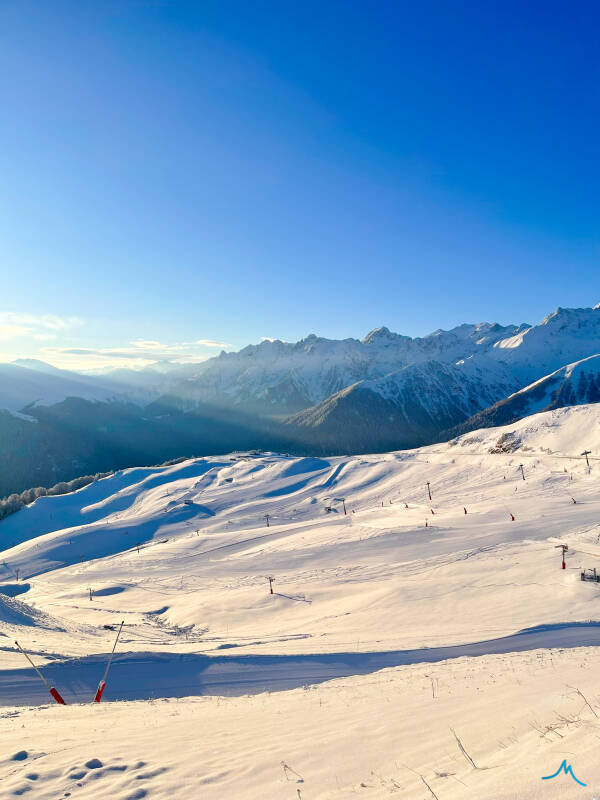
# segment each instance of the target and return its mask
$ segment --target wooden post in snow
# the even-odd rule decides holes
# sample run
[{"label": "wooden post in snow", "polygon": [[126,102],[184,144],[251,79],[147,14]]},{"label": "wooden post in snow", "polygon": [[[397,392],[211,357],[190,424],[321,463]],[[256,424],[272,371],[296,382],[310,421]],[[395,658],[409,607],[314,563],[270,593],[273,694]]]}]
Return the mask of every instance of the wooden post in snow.
[{"label": "wooden post in snow", "polygon": [[430,482],[427,482],[426,486],[427,486],[429,498],[430,502],[432,499],[432,497],[430,487]]},{"label": "wooden post in snow", "polygon": [[581,455],[585,456],[588,469],[590,468],[589,461],[588,457],[591,452],[590,450],[585,450]]}]

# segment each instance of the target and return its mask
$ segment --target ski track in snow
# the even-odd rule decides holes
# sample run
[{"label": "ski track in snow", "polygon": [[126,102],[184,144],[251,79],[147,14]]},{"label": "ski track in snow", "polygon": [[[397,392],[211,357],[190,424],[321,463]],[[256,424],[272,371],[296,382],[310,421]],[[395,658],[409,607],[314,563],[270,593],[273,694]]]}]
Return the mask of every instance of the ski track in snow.
[{"label": "ski track in snow", "polygon": [[[299,714],[306,686],[339,685],[349,720],[361,686],[378,686],[387,674],[423,677],[430,693],[429,674],[453,684],[454,676],[476,674],[486,683],[498,725],[511,717],[503,699],[510,695],[518,664],[530,665],[532,686],[538,657],[550,659],[550,669],[564,669],[546,714],[548,721],[569,686],[586,684],[582,664],[595,661],[600,643],[600,584],[579,580],[582,568],[600,567],[600,494],[596,461],[588,471],[581,450],[600,451],[600,406],[583,406],[531,417],[507,428],[472,432],[451,443],[404,452],[343,458],[302,459],[270,454],[196,459],[169,467],[126,470],[68,495],[44,498],[0,523],[0,706],[0,727],[35,707],[40,715],[57,713],[44,686],[13,644],[17,639],[69,703],[70,715],[90,704],[121,620],[126,621],[101,707],[137,716],[135,700],[196,703],[217,696],[256,710],[268,701]],[[135,797],[135,758],[86,751],[74,743],[78,756],[54,780],[47,772],[48,797],[67,796],[71,786],[90,798],[93,784],[117,798]],[[392,783],[366,776],[334,786],[305,795],[323,800],[364,792],[366,797],[387,797],[391,786],[399,797],[420,798],[417,785],[395,773]],[[47,785],[29,778],[21,765],[44,756],[39,745],[23,759],[0,750],[0,769],[12,796]],[[263,798],[256,784],[246,791],[220,759],[206,780],[207,797]],[[443,784],[439,799],[471,797],[513,798],[509,791],[490,795],[487,776],[477,774],[478,795],[464,793],[473,780],[463,773],[454,793]],[[515,688],[523,710],[518,734],[502,733],[521,747],[538,713]],[[411,757],[434,781],[450,745],[439,743],[437,766],[427,761],[417,746]],[[172,766],[155,783],[140,781],[147,795],[174,796],[162,778],[184,768]],[[490,453],[506,429],[520,438],[521,449],[511,453]],[[454,705],[446,728],[462,725],[475,732],[471,712]],[[395,722],[380,708],[381,726],[372,730],[373,741],[386,742]],[[348,751],[358,748],[367,710],[362,711]],[[557,544],[569,544],[564,571]],[[287,798],[280,785],[264,796]],[[247,729],[239,722],[250,742],[261,723]],[[502,761],[490,742],[487,758]],[[569,723],[560,736],[565,738],[576,724]],[[268,576],[274,577],[274,595],[269,593]],[[103,767],[85,767],[95,757]],[[454,775],[456,763],[443,768]],[[148,740],[144,751],[156,753]]]}]

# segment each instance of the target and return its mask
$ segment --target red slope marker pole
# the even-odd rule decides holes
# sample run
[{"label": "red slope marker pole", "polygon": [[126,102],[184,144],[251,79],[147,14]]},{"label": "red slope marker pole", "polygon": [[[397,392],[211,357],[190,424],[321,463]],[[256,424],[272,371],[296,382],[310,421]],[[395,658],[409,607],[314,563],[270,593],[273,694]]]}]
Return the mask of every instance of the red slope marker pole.
[{"label": "red slope marker pole", "polygon": [[100,702],[106,685],[106,680],[111,664],[118,641],[123,627],[124,621],[122,621],[120,626],[110,655],[107,664],[103,677],[99,683],[97,689],[94,699],[94,702]]},{"label": "red slope marker pole", "polygon": [[49,692],[54,699],[58,704],[66,705],[65,701],[57,690],[49,684],[49,683],[44,677],[39,669],[35,665],[31,659],[15,639],[15,643],[21,652],[25,657],[31,665],[42,681],[46,686]]}]

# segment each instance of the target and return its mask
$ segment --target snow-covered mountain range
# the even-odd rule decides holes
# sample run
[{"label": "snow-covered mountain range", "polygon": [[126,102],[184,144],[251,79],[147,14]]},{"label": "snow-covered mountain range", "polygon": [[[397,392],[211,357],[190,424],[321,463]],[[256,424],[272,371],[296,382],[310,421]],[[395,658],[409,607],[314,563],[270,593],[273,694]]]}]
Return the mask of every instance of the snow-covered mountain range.
[{"label": "snow-covered mountain range", "polygon": [[[224,353],[198,366],[197,371],[182,380],[174,380],[171,391],[185,400],[189,409],[196,402],[225,404],[247,407],[264,414],[282,414],[299,411],[315,405],[360,381],[378,381],[406,367],[433,362],[452,364],[460,360],[490,352],[496,344],[514,339],[529,329],[527,325],[501,326],[497,324],[480,323],[475,325],[461,325],[449,331],[440,330],[421,338],[413,338],[394,333],[385,327],[375,329],[362,339],[331,340],[312,334],[296,343],[267,340],[258,345],[251,345],[235,353]],[[504,373],[502,359],[498,358],[499,370]]]},{"label": "snow-covered mountain range", "polygon": [[[361,339],[332,340],[312,334],[295,343],[269,340],[195,364],[156,366],[143,371],[117,370],[100,375],[81,375],[29,360],[0,365],[0,408],[13,414],[0,413],[0,437],[7,466],[17,457],[18,469],[5,467],[25,481],[29,462],[21,465],[22,452],[35,461],[40,480],[64,480],[76,477],[83,468],[90,473],[109,469],[105,456],[108,445],[119,466],[182,455],[223,452],[236,447],[268,447],[308,453],[373,451],[421,445],[451,437],[455,432],[512,421],[540,410],[596,400],[595,378],[587,389],[579,381],[580,372],[597,371],[597,362],[590,358],[600,355],[600,307],[556,310],[536,325],[463,324],[448,331],[438,330],[424,337],[413,338],[379,327]],[[87,458],[78,458],[77,436],[87,438]],[[33,434],[31,425],[37,420],[48,428]],[[49,479],[43,466],[46,457],[53,468]],[[17,432],[15,415],[25,415]],[[0,474],[0,495],[7,488]],[[39,453],[42,447],[58,452]]]},{"label": "snow-covered mountain range", "polygon": [[[197,367],[182,379],[174,376],[169,391],[181,399],[188,410],[197,403],[225,405],[265,415],[295,413],[316,406],[360,382],[369,382],[361,387],[381,396],[384,400],[403,405],[407,393],[411,393],[417,404],[426,408],[446,405],[448,393],[466,415],[475,407],[482,408],[571,362],[600,352],[600,306],[584,309],[558,309],[536,325],[463,324],[448,331],[439,330],[422,338],[413,338],[394,333],[384,326],[373,331],[362,339],[329,340],[312,334],[299,342],[265,341],[233,353],[223,353]],[[460,393],[464,399],[455,397],[454,382],[465,383]],[[419,364],[423,369],[402,372]]]}]

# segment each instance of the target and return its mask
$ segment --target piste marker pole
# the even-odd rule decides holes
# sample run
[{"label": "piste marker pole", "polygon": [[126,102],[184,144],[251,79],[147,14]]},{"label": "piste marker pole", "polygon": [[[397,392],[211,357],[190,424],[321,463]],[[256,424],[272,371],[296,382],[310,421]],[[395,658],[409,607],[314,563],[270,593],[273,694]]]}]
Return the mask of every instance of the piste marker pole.
[{"label": "piste marker pole", "polygon": [[28,661],[32,667],[46,686],[49,692],[54,699],[58,704],[66,705],[65,701],[60,694],[44,677],[39,669],[35,665],[31,659],[23,649],[19,643],[15,639],[15,644]]},{"label": "piste marker pole", "polygon": [[103,677],[99,683],[97,689],[93,702],[100,702],[106,685],[106,681],[116,647],[123,627],[124,621],[122,621],[119,628],[112,650],[109,657]]}]

